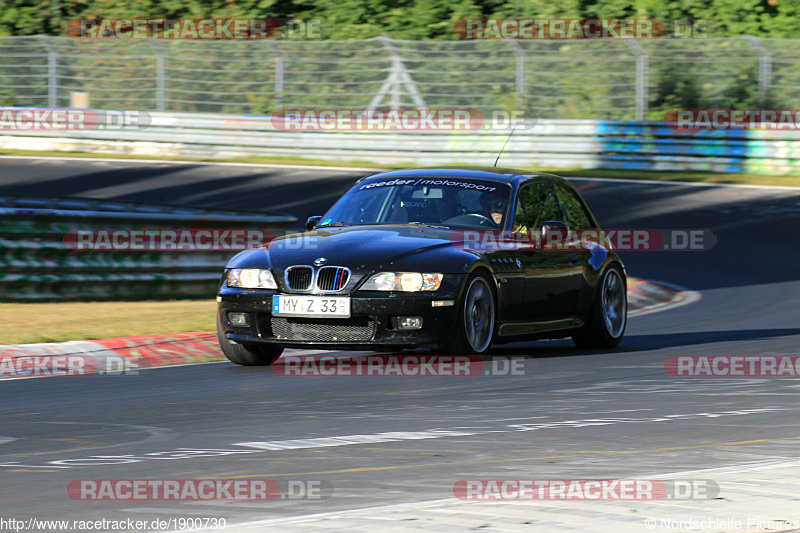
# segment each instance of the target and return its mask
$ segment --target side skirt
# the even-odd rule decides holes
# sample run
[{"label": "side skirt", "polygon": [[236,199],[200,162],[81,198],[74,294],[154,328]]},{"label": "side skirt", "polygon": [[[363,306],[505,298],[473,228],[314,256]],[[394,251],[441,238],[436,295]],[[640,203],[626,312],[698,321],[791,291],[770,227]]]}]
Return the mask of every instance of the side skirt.
[{"label": "side skirt", "polygon": [[509,336],[533,334],[569,329],[578,328],[584,325],[583,320],[572,317],[564,319],[536,322],[510,322],[501,324],[498,331],[499,336]]}]

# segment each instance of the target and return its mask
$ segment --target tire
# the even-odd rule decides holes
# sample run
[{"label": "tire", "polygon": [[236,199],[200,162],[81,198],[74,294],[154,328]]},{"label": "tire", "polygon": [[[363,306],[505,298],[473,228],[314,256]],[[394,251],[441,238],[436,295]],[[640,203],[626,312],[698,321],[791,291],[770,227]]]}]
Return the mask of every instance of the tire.
[{"label": "tire", "polygon": [[246,366],[265,366],[270,364],[279,358],[284,349],[281,345],[267,344],[260,345],[256,344],[251,344],[245,345],[232,342],[226,336],[219,317],[217,318],[217,336],[221,350],[228,360],[236,364]]},{"label": "tire", "polygon": [[587,323],[572,335],[573,342],[580,348],[612,348],[618,345],[622,338],[627,324],[627,288],[625,276],[617,265],[612,265],[605,272],[598,287],[596,296],[592,305]]},{"label": "tire", "polygon": [[443,348],[443,353],[458,355],[484,354],[489,348],[494,337],[496,322],[496,299],[491,279],[485,272],[479,271],[469,277],[462,297],[459,302],[456,324],[453,334]]}]

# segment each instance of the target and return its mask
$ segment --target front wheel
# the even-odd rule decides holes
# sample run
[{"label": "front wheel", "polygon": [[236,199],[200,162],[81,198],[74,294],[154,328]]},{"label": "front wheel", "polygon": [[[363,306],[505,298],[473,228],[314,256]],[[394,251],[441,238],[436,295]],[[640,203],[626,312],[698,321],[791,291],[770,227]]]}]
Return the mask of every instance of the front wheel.
[{"label": "front wheel", "polygon": [[452,354],[481,354],[487,351],[493,339],[496,319],[496,309],[494,293],[489,275],[479,272],[470,276],[460,303],[456,326],[452,336],[445,347],[445,352]]},{"label": "front wheel", "polygon": [[611,348],[618,345],[623,336],[627,321],[627,289],[624,276],[618,266],[611,266],[606,271],[602,278],[598,292],[592,305],[588,321],[582,328],[572,335],[573,342],[580,348]]},{"label": "front wheel", "polygon": [[283,347],[279,345],[269,344],[250,344],[246,346],[227,339],[219,317],[217,318],[217,335],[221,350],[228,360],[236,364],[246,366],[266,366],[278,359],[283,351]]}]

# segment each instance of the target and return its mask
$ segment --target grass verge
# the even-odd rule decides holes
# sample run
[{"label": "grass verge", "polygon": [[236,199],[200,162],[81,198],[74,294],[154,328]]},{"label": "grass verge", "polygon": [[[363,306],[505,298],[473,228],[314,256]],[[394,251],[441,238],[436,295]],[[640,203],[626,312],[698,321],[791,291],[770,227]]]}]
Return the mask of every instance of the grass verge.
[{"label": "grass verge", "polygon": [[132,302],[68,302],[46,303],[0,303],[0,322],[3,326],[0,332],[0,344],[20,344],[94,339],[143,334],[167,334],[196,331],[215,331],[216,302],[211,298],[207,300],[144,301]]},{"label": "grass verge", "polygon": [[287,157],[266,157],[258,156],[235,158],[215,158],[207,157],[197,158],[182,156],[172,156],[106,153],[86,152],[66,152],[46,150],[32,150],[0,149],[0,156],[26,156],[80,158],[101,158],[135,160],[154,160],[200,162],[218,162],[288,165],[302,165],[336,167],[352,167],[368,169],[382,168],[374,163],[362,161],[336,161]]},{"label": "grass verge", "polygon": [[[800,175],[784,175],[741,173],[729,173],[702,171],[673,171],[590,169],[570,169],[535,167],[521,167],[525,169],[551,172],[562,176],[637,179],[660,181],[680,181],[684,182],[787,186],[800,187]],[[156,159],[170,161],[221,162],[266,164],[326,166],[333,167],[349,167],[369,169],[382,168],[373,162],[357,161],[334,161],[288,157],[262,157],[258,156],[227,159],[121,154],[22,150],[0,150],[0,155],[11,156],[30,156],[84,158],[106,158],[139,160]],[[416,165],[395,165],[391,168],[412,168]]]}]

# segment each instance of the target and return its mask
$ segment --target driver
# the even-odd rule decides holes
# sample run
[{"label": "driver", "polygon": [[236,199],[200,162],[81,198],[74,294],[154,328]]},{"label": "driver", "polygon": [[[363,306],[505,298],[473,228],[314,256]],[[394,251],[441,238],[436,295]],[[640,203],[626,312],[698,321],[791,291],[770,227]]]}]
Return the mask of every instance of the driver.
[{"label": "driver", "polygon": [[480,202],[484,210],[484,216],[490,219],[499,226],[501,225],[505,210],[506,201],[502,196],[485,192],[480,198]]}]

